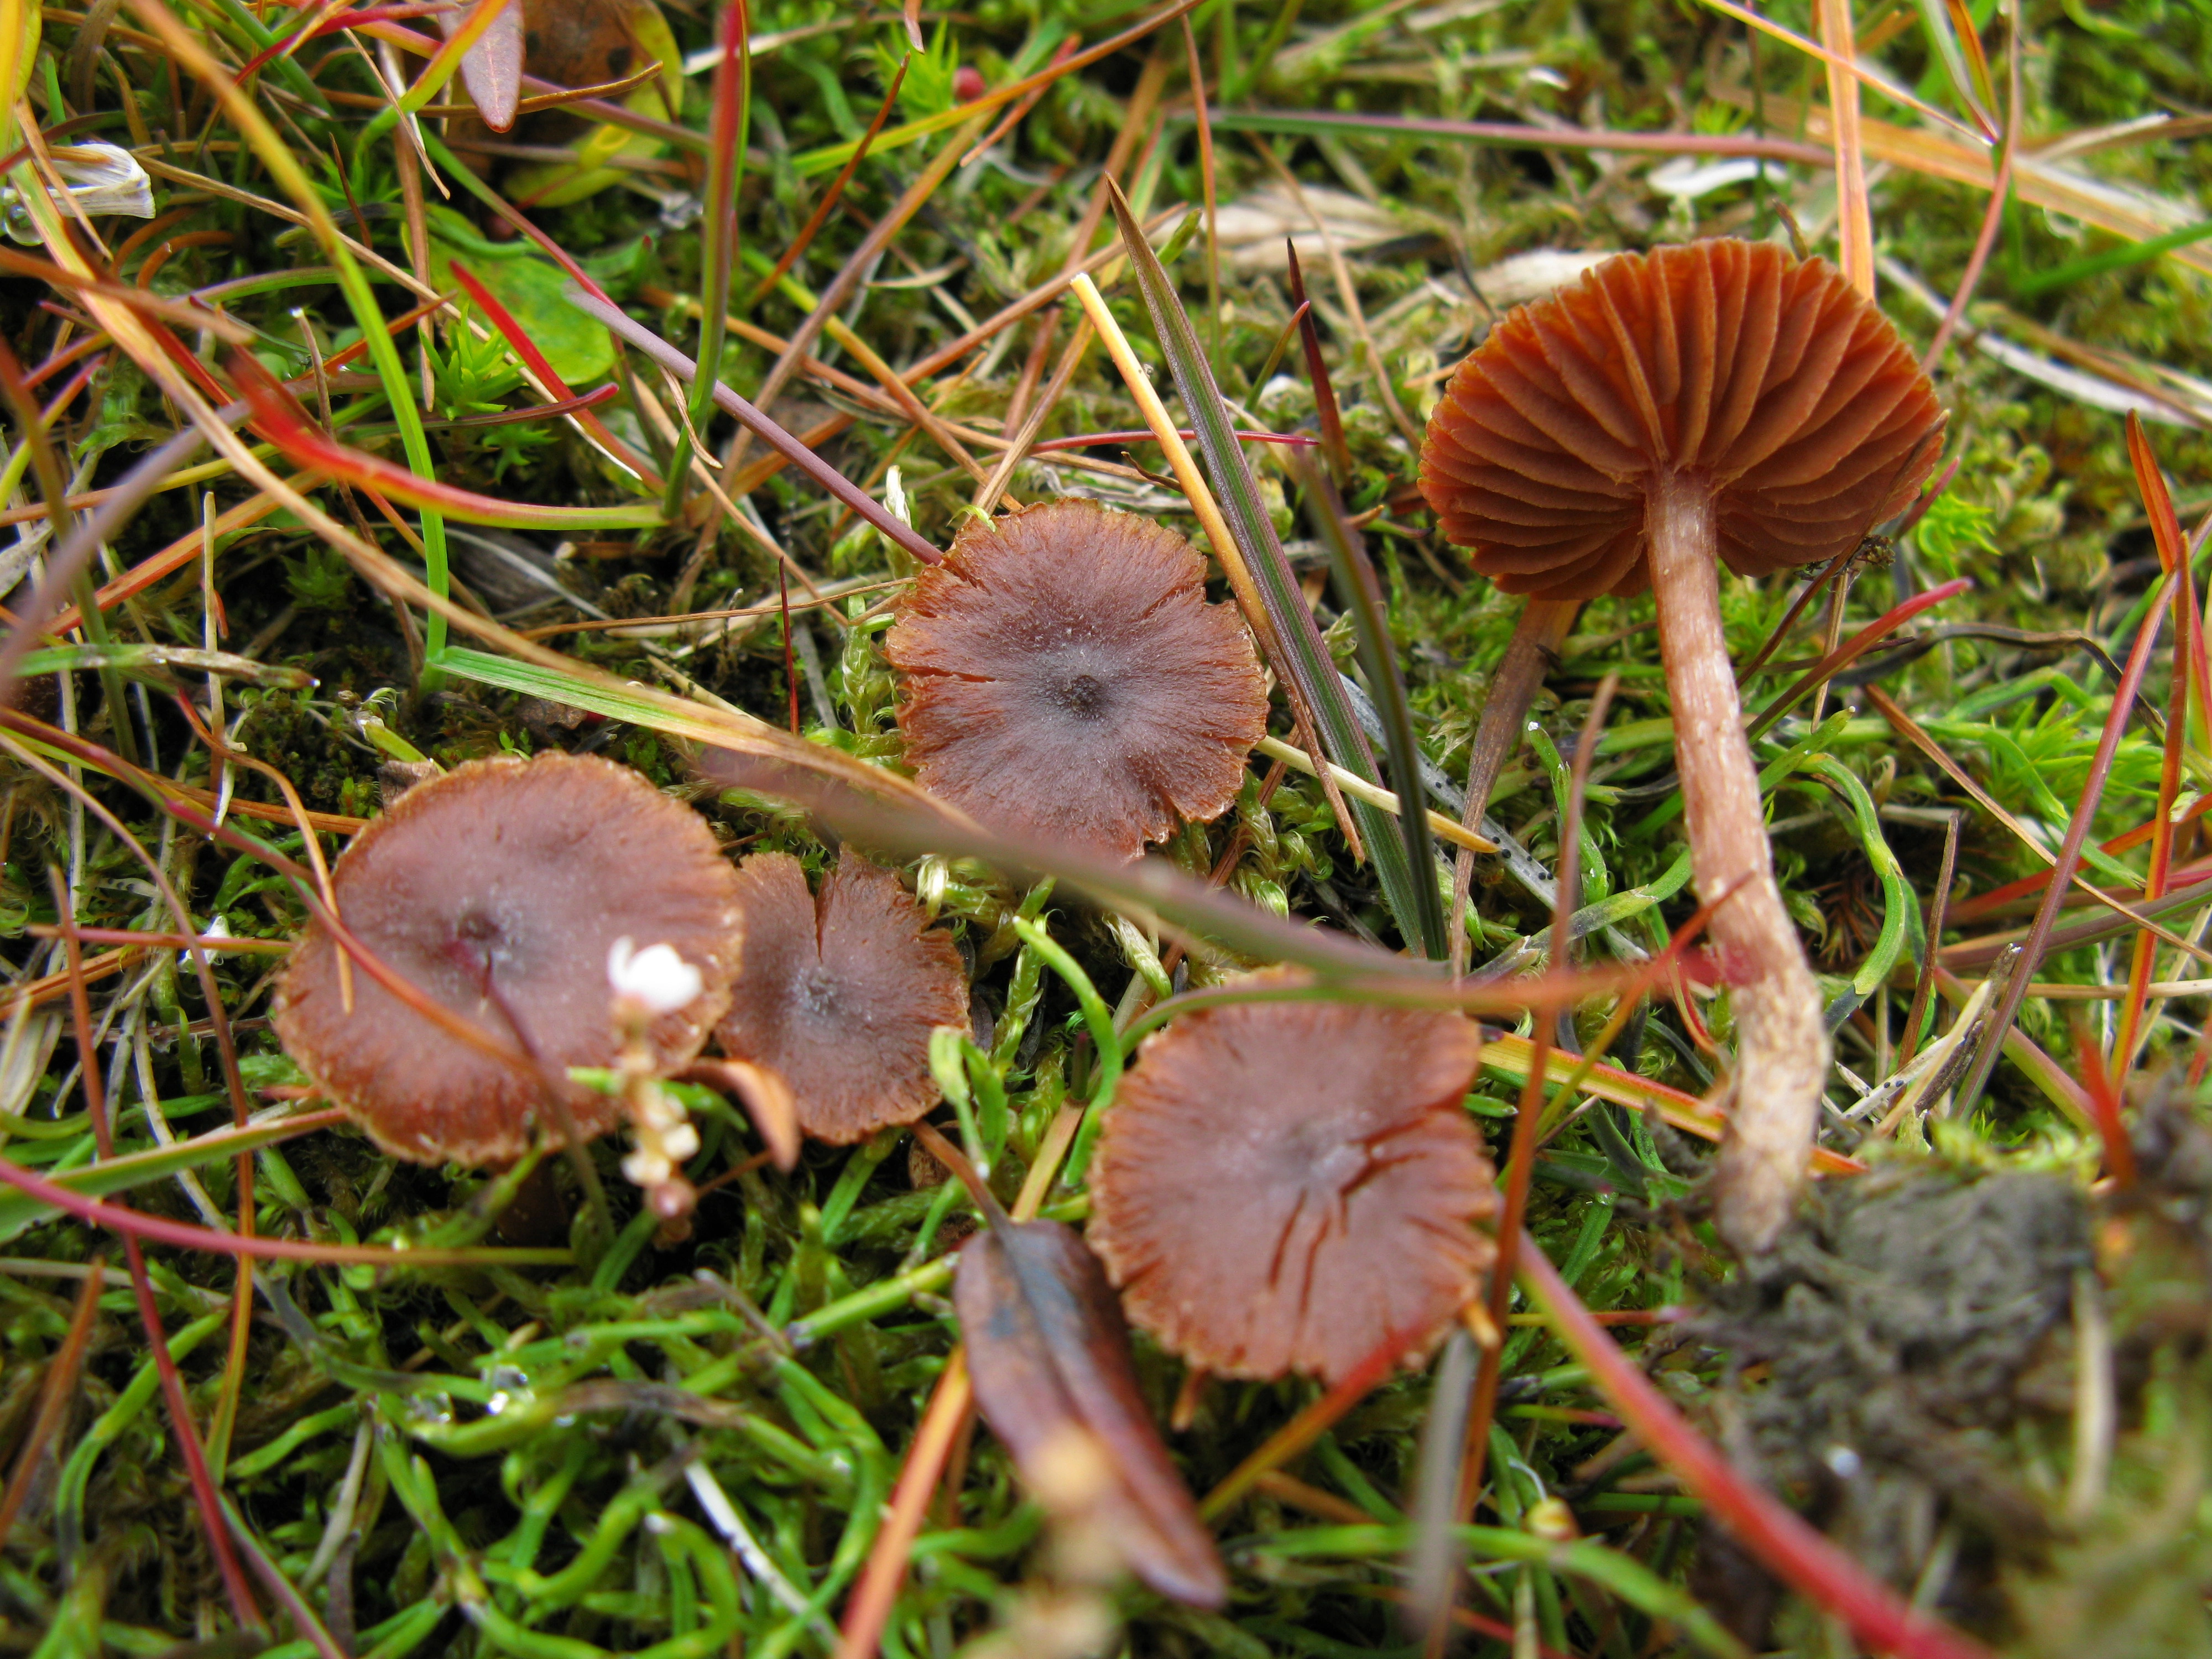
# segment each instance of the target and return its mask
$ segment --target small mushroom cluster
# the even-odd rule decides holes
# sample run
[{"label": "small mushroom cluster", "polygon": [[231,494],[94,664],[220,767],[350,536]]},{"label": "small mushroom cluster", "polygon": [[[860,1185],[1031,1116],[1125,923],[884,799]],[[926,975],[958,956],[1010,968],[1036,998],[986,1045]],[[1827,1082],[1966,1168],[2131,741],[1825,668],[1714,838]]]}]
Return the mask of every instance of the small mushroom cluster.
[{"label": "small mushroom cluster", "polygon": [[[357,837],[332,869],[335,927],[315,919],[294,951],[277,993],[275,1021],[284,1046],[318,1087],[388,1152],[412,1161],[500,1166],[520,1158],[534,1141],[581,1144],[628,1120],[635,1144],[623,1169],[672,1224],[690,1208],[679,1166],[698,1149],[696,1133],[658,1080],[695,1060],[712,1032],[727,1053],[773,1078],[805,1132],[842,1144],[919,1116],[937,1101],[927,1060],[932,1028],[967,1024],[966,977],[957,952],[888,872],[848,856],[812,899],[797,860],[766,853],[732,868],[702,819],[628,769],[595,757],[548,753],[533,760],[472,761],[409,790]],[[620,1085],[611,1093],[572,1083],[571,1067],[611,1069]]]},{"label": "small mushroom cluster", "polygon": [[[920,1118],[939,1100],[928,1060],[933,1030],[967,1024],[968,986],[959,955],[890,873],[848,855],[812,893],[796,859],[763,853],[733,871],[701,819],[624,768],[593,757],[558,755],[467,763],[408,790],[339,858],[331,879],[335,923],[311,922],[282,981],[275,1018],[282,1041],[313,1080],[388,1151],[415,1161],[512,1164],[536,1141],[580,1144],[627,1120],[636,1144],[623,1167],[673,1224],[692,1198],[678,1173],[697,1136],[658,1080],[694,1061],[712,1033],[756,1111],[834,1145]],[[941,567],[923,571],[886,648],[908,680],[901,720],[923,783],[988,822],[1124,856],[1232,803],[1267,708],[1257,661],[1233,611],[1206,603],[1203,561],[1184,539],[1146,520],[1075,500],[1033,507],[962,532]],[[614,1071],[613,1092],[572,1084],[576,1066]]]}]

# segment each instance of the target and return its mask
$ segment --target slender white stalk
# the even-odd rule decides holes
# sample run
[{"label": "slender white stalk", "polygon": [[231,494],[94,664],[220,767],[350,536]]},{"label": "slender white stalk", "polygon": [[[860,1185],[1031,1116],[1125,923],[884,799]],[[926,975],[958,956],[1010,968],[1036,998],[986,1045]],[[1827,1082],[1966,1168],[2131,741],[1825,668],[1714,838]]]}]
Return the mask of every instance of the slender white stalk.
[{"label": "slender white stalk", "polygon": [[1830,1057],[1819,991],[1774,879],[1753,757],[1743,735],[1741,708],[1719,610],[1712,489],[1707,479],[1675,473],[1652,483],[1645,514],[1662,653],[1674,708],[1676,750],[1697,892],[1707,903],[1727,895],[1711,919],[1708,937],[1727,988],[1738,1037],[1732,1106],[1716,1182],[1722,1234],[1741,1252],[1764,1251],[1788,1219],[1803,1180]]}]

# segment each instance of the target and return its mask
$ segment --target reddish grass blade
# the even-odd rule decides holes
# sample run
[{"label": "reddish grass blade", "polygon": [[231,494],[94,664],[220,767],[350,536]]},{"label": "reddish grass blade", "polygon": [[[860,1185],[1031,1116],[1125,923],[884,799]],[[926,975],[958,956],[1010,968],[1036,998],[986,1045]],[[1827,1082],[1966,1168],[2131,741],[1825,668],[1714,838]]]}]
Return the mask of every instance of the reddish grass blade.
[{"label": "reddish grass blade", "polygon": [[498,526],[565,530],[655,526],[662,521],[658,507],[647,503],[599,508],[571,508],[503,501],[417,475],[405,466],[335,442],[325,436],[291,396],[251,356],[241,352],[233,355],[231,370],[253,413],[254,428],[293,461],[337,480],[466,522]]},{"label": "reddish grass blade", "polygon": [[[123,1236],[126,1261],[140,1321],[151,1349],[174,1437],[185,1466],[198,1509],[234,1615],[241,1626],[258,1631],[265,1624],[234,1551],[221,1514],[220,1503],[173,1358],[168,1352],[166,1334],[137,1239],[126,1231]],[[79,1061],[80,1090],[102,1161],[114,1158],[112,1130],[105,1097],[105,1076],[94,1030],[78,944],[74,936],[74,902],[58,872],[50,872],[58,913],[62,918],[66,966],[70,975],[70,1006]],[[242,1265],[236,1294],[247,1295]]]},{"label": "reddish grass blade", "polygon": [[1200,1516],[1211,1522],[1226,1515],[1262,1475],[1297,1456],[1336,1424],[1368,1394],[1390,1376],[1407,1352],[1409,1337],[1394,1332],[1352,1371],[1319,1400],[1310,1404],[1256,1449],[1208,1494],[1198,1507]]},{"label": "reddish grass blade", "polygon": [[1844,670],[1893,632],[1933,607],[1972,589],[1972,580],[1960,578],[1915,595],[1895,607],[1831,653],[1765,707],[1747,728],[1747,736],[1755,738],[1768,730],[1803,697]]},{"label": "reddish grass blade", "polygon": [[2130,455],[2163,571],[2179,574],[2180,588],[2174,597],[2177,608],[2177,647],[2185,653],[2196,732],[2201,743],[2212,720],[2212,667],[2208,667],[2207,650],[2195,605],[2188,538],[2180,523],[2161,468],[2137,415],[2130,410],[2127,419],[2127,439]]},{"label": "reddish grass blade", "polygon": [[[2069,1020],[2081,1079],[2085,1085],[2095,1127],[2105,1148],[2105,1167],[2122,1187],[2133,1186],[2136,1175],[2132,1143],[2124,1123],[2120,1091],[2106,1059],[2084,1018],[2076,1011]],[[2116,1060],[2129,1051],[2117,1044],[2113,1052]]]},{"label": "reddish grass blade", "polygon": [[96,1251],[86,1265],[84,1279],[62,1341],[49,1359],[37,1415],[18,1449],[15,1468],[3,1494],[0,1494],[0,1547],[3,1546],[27,1494],[46,1444],[60,1423],[70,1394],[78,1382],[81,1364],[105,1284],[106,1255]]},{"label": "reddish grass blade", "polygon": [[[2129,412],[2126,426],[2128,447],[2162,566],[2174,582],[2172,599],[2176,634],[2177,671],[2172,677],[2158,800],[2142,896],[2152,901],[2164,896],[2170,882],[2174,840],[2173,806],[2180,786],[2187,736],[2193,728],[2201,737],[2212,717],[2212,696],[2208,696],[2205,654],[2187,544],[2155,454],[2135,411]],[[2131,1066],[2140,1037],[2156,954],[2156,940],[2147,933],[2137,937],[2131,955],[2127,997],[2112,1053],[2112,1066],[2124,1076]],[[2113,1112],[2117,1127],[2118,1096],[2114,1088]]]},{"label": "reddish grass blade", "polygon": [[464,1266],[498,1261],[523,1265],[568,1265],[573,1259],[570,1250],[537,1249],[409,1249],[323,1244],[258,1236],[247,1237],[161,1219],[124,1206],[86,1197],[0,1158],[0,1181],[46,1205],[131,1239],[242,1258],[388,1267]]},{"label": "reddish grass blade", "polygon": [[1795,1512],[1739,1473],[1721,1452],[1698,1434],[1589,1313],[1532,1238],[1522,1237],[1520,1257],[1522,1282],[1562,1341],[1590,1371],[1593,1382],[1641,1441],[1762,1565],[1849,1628],[1866,1646],[1906,1659],[1990,1659],[1982,1645],[1906,1604]]},{"label": "reddish grass blade", "polygon": [[896,101],[912,60],[910,57],[902,60],[877,112],[861,137],[852,156],[845,163],[780,259],[747,297],[743,308],[750,311],[776,286],[805,251],[827,220],[849,181],[896,106]]},{"label": "reddish grass blade", "polygon": [[[2050,872],[2046,871],[2008,883],[1960,902],[1954,913],[1954,920],[1962,923],[1990,915],[2009,905],[2039,893],[2050,884]],[[2152,839],[2158,830],[2155,822],[2146,822],[2100,844],[2101,851],[2114,854],[2131,849]],[[2212,810],[2212,794],[2199,799],[2179,815],[2177,828],[2197,819]],[[2078,898],[2069,897],[2069,903],[2081,902]]]},{"label": "reddish grass blade", "polygon": [[[938,550],[747,400],[711,376],[715,402],[783,457],[907,551],[927,563],[939,563],[943,556]],[[635,321],[613,305],[587,294],[571,294],[569,301],[688,383],[699,374],[697,365],[660,337]]]},{"label": "reddish grass blade", "polygon": [[[453,278],[516,354],[558,398],[574,400],[575,396],[526,331],[491,291],[457,259],[451,264]],[[574,411],[577,424],[621,464],[657,491],[661,482],[651,465],[609,430],[596,415],[580,410]]]},{"label": "reddish grass blade", "polygon": [[1316,416],[1332,475],[1340,489],[1350,477],[1350,459],[1340,410],[1322,349],[1322,344],[1305,289],[1294,240],[1285,238],[1290,293],[1294,307],[1299,340],[1316,400]]},{"label": "reddish grass blade", "polygon": [[888,1503],[886,1516],[845,1611],[836,1659],[872,1659],[903,1580],[909,1553],[953,1444],[974,1407],[964,1348],[956,1348],[938,1381]]},{"label": "reddish grass blade", "polygon": [[664,516],[674,520],[681,514],[694,434],[705,431],[714,405],[712,391],[720,370],[726,334],[730,291],[738,253],[738,201],[743,173],[750,96],[748,0],[725,0],[711,92],[707,168],[702,221],[701,333],[698,359],[708,370],[693,383],[685,432],[678,440],[661,501]]}]

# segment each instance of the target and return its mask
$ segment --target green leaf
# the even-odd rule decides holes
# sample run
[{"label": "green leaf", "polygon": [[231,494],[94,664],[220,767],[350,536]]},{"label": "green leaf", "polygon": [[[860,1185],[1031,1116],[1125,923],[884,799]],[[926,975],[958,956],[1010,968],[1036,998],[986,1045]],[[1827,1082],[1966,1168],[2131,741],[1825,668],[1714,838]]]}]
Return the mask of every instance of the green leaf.
[{"label": "green leaf", "polygon": [[[568,306],[562,295],[569,278],[549,261],[524,257],[471,261],[468,268],[524,327],[555,371],[570,386],[578,387],[609,372],[614,359],[612,339],[606,328]],[[471,250],[452,246],[433,236],[430,245],[432,279],[442,290],[454,287],[450,268],[454,252],[470,253]]]}]

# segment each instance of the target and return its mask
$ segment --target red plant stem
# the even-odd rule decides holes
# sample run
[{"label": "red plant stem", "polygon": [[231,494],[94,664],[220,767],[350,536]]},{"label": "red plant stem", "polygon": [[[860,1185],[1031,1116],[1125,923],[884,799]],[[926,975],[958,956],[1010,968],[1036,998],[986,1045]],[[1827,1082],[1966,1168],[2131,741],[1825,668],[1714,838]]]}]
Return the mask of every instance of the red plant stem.
[{"label": "red plant stem", "polygon": [[2014,110],[1982,226],[1967,264],[1920,366],[1923,374],[1933,374],[1977,287],[2010,198],[2011,179],[2018,143],[2018,111]]},{"label": "red plant stem", "polygon": [[[2084,1018],[2076,1011],[2069,1021],[2079,1073],[2089,1101],[2095,1127],[2104,1146],[2106,1169],[2120,1188],[2132,1187],[2137,1174],[2132,1144],[2125,1128],[2120,1094],[2113,1073]],[[2112,1064],[2117,1068],[2126,1050],[2116,1045]]]},{"label": "red plant stem", "polygon": [[[130,1279],[176,1438],[234,1615],[241,1627],[258,1630],[266,1627],[222,1521],[221,1505],[159,1313],[143,1255],[135,1238],[126,1231],[124,1241]],[[113,1140],[104,1096],[104,1079],[83,978],[81,948],[74,935],[73,899],[56,872],[53,882],[70,981],[70,1002],[77,1053],[80,1087],[102,1161],[113,1158]],[[241,1273],[239,1293],[249,1294]]]},{"label": "red plant stem", "polygon": [[2149,603],[2119,682],[2080,799],[2069,821],[2068,833],[2024,944],[2022,957],[2001,994],[1985,1037],[1957,1094],[1955,1113],[1962,1117],[1972,1109],[1995,1064],[2004,1035],[2010,1030],[2048,947],[2066,890],[2080,865],[2081,854],[2164,620],[2165,584],[2173,581],[2170,574]]},{"label": "red plant stem", "polygon": [[887,1507],[889,1513],[845,1611],[836,1659],[872,1659],[903,1580],[909,1553],[926,1514],[927,1500],[945,1468],[955,1437],[972,1411],[973,1394],[963,1349],[957,1349],[939,1378]]},{"label": "red plant stem", "polygon": [[1208,1494],[1198,1507],[1200,1517],[1211,1523],[1227,1513],[1261,1475],[1298,1455],[1393,1373],[1411,1345],[1413,1333],[1393,1330],[1326,1395],[1305,1407],[1246,1458]]},{"label": "red plant stem", "polygon": [[[2176,836],[2172,816],[2191,726],[2192,691],[2200,735],[2212,715],[2212,696],[2208,696],[2205,656],[2187,545],[2155,454],[2136,413],[2130,410],[2127,422],[2128,447],[2164,568],[2175,581],[2172,597],[2176,636],[2157,807],[2142,896],[2148,901],[2163,896],[2170,884]],[[2147,932],[2136,937],[2130,963],[2128,995],[2112,1057],[2115,1073],[2125,1076],[2136,1054],[2156,957],[2157,939]],[[2125,1178],[2132,1180],[2132,1150],[2123,1148],[2129,1165]],[[2114,1085],[2114,1120],[2118,1125],[2118,1088]]]},{"label": "red plant stem", "polygon": [[1715,960],[1727,985],[1737,1032],[1733,1111],[1720,1155],[1717,1187],[1720,1230],[1737,1249],[1750,1254],[1767,1249],[1790,1216],[1803,1178],[1830,1054],[1819,991],[1773,877],[1755,764],[1748,746],[1718,602],[1714,498],[1709,480],[1677,472],[1656,478],[1650,487],[1646,520],[1662,657],[1673,702],[1676,753],[1697,891],[1708,902],[1733,889],[1733,900],[1714,911],[1709,932]]},{"label": "red plant stem", "polygon": [[87,1265],[85,1277],[64,1337],[49,1362],[37,1415],[18,1452],[15,1470],[0,1500],[0,1547],[4,1544],[29,1488],[46,1443],[61,1420],[71,1389],[75,1387],[104,1285],[106,1256],[96,1252]]},{"label": "red plant stem", "polygon": [[492,1259],[511,1263],[567,1264],[571,1254],[564,1249],[386,1249],[362,1246],[327,1245],[261,1236],[244,1237],[161,1219],[129,1208],[83,1196],[0,1157],[0,1182],[50,1206],[126,1237],[171,1246],[256,1259],[309,1261],[327,1265],[362,1265],[384,1267],[480,1266]]},{"label": "red plant stem", "polygon": [[1564,1344],[1589,1370],[1593,1381],[1630,1429],[1737,1540],[1774,1574],[1846,1625],[1867,1646],[1908,1659],[1991,1659],[1982,1645],[1910,1607],[1779,1500],[1747,1479],[1690,1425],[1584,1308],[1532,1238],[1523,1238],[1520,1257],[1522,1282]]},{"label": "red plant stem", "polygon": [[805,223],[770,271],[763,276],[744,302],[744,309],[750,311],[774,289],[813,240],[842,197],[849,180],[865,158],[895,106],[912,58],[902,58],[876,113],[862,135],[853,155],[845,162]]}]

